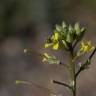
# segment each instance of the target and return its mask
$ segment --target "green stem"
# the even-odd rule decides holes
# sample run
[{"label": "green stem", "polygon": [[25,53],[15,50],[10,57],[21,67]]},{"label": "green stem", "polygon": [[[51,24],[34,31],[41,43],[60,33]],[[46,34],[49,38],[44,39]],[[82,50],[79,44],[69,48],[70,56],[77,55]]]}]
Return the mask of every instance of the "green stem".
[{"label": "green stem", "polygon": [[92,61],[91,60],[94,55],[96,51],[96,46],[95,48],[89,57],[86,61],[80,68],[77,72],[75,76],[77,78],[79,76],[80,72],[82,72],[85,68],[86,64],[90,62],[88,61]]},{"label": "green stem", "polygon": [[74,79],[74,81],[73,92],[72,91],[73,95],[74,96],[76,96],[76,79]]},{"label": "green stem", "polygon": [[76,79],[75,72],[76,74],[75,70],[75,66],[74,55],[74,49],[71,45],[70,48],[70,52],[71,56],[70,54],[71,62],[71,67],[72,69],[71,70],[72,74],[70,73],[72,76],[72,82],[71,80],[72,84],[72,90],[73,88],[72,92],[72,96],[76,96]]},{"label": "green stem", "polygon": [[76,83],[75,70],[75,62],[73,62],[73,96],[76,96]]},{"label": "green stem", "polygon": [[73,86],[72,84],[73,90],[72,89],[73,96],[76,96],[76,82],[75,69],[75,63],[73,63],[73,70],[72,68],[73,72],[73,81],[72,79]]}]

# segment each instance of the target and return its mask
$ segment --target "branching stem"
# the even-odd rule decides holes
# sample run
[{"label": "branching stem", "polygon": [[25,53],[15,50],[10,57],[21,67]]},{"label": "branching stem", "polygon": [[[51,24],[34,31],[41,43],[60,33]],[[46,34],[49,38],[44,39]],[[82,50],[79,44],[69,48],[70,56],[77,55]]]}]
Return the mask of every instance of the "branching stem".
[{"label": "branching stem", "polygon": [[54,83],[65,86],[66,87],[72,90],[72,87],[65,83],[60,82],[55,80],[53,80],[53,84]]},{"label": "branching stem", "polygon": [[85,66],[86,66],[86,64],[90,62],[96,51],[96,46],[95,48],[89,57],[86,61],[80,68],[77,72],[75,77],[77,78],[82,71],[83,71]]}]

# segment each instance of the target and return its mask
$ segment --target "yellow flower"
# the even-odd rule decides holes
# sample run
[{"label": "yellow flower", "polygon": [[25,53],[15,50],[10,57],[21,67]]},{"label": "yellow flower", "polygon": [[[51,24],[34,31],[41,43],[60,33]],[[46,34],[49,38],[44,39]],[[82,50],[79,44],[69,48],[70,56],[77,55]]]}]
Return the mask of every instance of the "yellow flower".
[{"label": "yellow flower", "polygon": [[59,46],[59,33],[57,32],[55,32],[53,36],[52,35],[51,40],[53,41],[45,43],[45,48],[51,47],[51,45],[54,50],[58,50]]},{"label": "yellow flower", "polygon": [[87,41],[87,42],[84,43],[84,42],[81,43],[81,47],[80,52],[84,52],[85,54],[85,52],[89,52],[93,50],[94,50],[95,47],[93,46],[92,45],[91,41]]},{"label": "yellow flower", "polygon": [[55,32],[52,38],[53,38],[53,48],[54,50],[58,50],[59,46],[59,33],[57,32]]},{"label": "yellow flower", "polygon": [[59,46],[59,42],[56,42],[53,46],[54,51],[55,50],[58,50]]},{"label": "yellow flower", "polygon": [[54,41],[59,39],[59,33],[57,32],[55,32],[52,38],[53,38]]}]

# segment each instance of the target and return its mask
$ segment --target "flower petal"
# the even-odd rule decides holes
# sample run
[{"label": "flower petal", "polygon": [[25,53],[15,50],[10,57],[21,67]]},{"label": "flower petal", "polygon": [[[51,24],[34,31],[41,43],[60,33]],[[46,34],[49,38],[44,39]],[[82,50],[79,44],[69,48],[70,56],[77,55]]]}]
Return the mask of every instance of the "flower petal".
[{"label": "flower petal", "polygon": [[54,50],[58,50],[59,46],[59,42],[58,42],[54,44],[53,47]]},{"label": "flower petal", "polygon": [[60,33],[56,32],[54,34],[54,40],[58,40],[59,36],[59,34]]}]

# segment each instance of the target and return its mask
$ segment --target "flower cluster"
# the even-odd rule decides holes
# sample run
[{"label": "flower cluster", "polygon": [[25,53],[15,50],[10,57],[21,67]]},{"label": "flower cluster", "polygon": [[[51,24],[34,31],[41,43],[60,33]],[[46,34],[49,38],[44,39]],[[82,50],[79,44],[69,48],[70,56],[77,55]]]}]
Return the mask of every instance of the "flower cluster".
[{"label": "flower cluster", "polygon": [[79,23],[77,23],[72,27],[70,24],[69,26],[67,25],[63,22],[61,26],[60,25],[56,25],[56,29],[54,31],[53,35],[47,39],[46,43],[45,44],[45,48],[51,47],[53,50],[58,50],[60,48],[64,48],[68,50],[69,49],[69,45],[71,44],[75,44],[74,43],[82,38],[85,32],[85,28],[80,28],[80,27]]},{"label": "flower cluster", "polygon": [[[81,41],[82,37],[83,38],[85,31],[86,31],[84,27],[80,27],[79,23],[75,23],[74,26],[70,25],[68,25],[63,22],[61,25],[56,25],[56,27],[53,33],[53,35],[48,38],[45,43],[45,48],[52,48],[53,50],[64,49],[70,52],[72,52],[72,49],[73,51],[75,47],[78,42]],[[91,41],[86,41],[88,42],[81,42],[81,45],[79,49],[75,54],[74,59],[75,60],[79,57],[86,53],[93,51],[95,47],[93,45],[92,47]],[[59,60],[54,56],[49,55],[48,53],[44,53],[43,56],[43,62],[48,62],[50,64],[60,64],[60,60]]]}]

